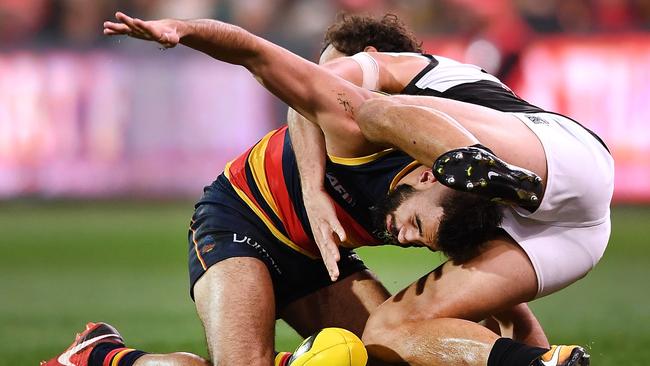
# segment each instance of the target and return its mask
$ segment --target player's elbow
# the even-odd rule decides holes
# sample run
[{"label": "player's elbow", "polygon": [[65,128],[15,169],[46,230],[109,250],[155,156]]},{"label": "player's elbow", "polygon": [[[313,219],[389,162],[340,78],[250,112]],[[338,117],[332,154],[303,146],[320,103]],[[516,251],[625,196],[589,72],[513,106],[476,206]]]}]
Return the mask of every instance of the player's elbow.
[{"label": "player's elbow", "polygon": [[395,118],[397,118],[398,111],[400,104],[386,97],[367,99],[360,106],[355,118],[360,129],[366,138],[373,142],[379,143],[386,142],[385,135],[390,132],[390,126]]}]

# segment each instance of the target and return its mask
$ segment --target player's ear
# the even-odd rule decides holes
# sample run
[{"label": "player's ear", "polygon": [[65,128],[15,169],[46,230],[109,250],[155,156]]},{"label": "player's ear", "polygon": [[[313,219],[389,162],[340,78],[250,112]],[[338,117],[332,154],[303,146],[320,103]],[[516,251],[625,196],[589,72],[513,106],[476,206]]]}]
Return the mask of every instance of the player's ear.
[{"label": "player's ear", "polygon": [[364,52],[378,52],[377,48],[376,48],[372,46],[366,46],[363,51]]},{"label": "player's ear", "polygon": [[430,170],[429,168],[422,171],[418,179],[418,183],[421,185],[430,185],[436,182],[437,181],[431,169]]}]

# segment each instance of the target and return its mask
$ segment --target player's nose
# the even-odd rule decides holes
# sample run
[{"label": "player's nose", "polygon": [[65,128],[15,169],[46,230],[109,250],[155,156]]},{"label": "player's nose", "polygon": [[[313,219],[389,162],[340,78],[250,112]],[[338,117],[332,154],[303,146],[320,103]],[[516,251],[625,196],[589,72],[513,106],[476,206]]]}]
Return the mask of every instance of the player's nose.
[{"label": "player's nose", "polygon": [[406,229],[404,226],[399,229],[399,231],[397,237],[398,242],[402,244],[406,244],[407,243],[406,234]]},{"label": "player's nose", "polygon": [[406,225],[405,225],[399,230],[398,240],[401,244],[405,244],[414,242],[418,240],[418,236],[419,234],[411,228]]}]

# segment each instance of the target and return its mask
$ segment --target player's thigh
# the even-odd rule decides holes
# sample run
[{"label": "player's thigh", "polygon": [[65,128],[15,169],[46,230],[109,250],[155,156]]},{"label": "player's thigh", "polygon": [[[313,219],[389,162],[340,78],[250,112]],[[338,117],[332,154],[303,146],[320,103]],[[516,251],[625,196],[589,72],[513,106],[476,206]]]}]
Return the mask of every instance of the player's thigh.
[{"label": "player's thigh", "polygon": [[274,347],[275,303],[272,280],[266,265],[260,259],[249,257],[234,257],[212,264],[194,286],[194,295],[198,314],[203,324],[210,353],[214,364],[223,365],[262,365],[267,366],[272,364]]},{"label": "player's thigh", "polygon": [[280,316],[304,337],[314,333],[318,330],[327,327],[341,327],[351,331],[360,337],[370,314],[374,310],[390,296],[389,292],[376,278],[369,270],[361,270],[346,277],[328,286],[324,287],[289,304],[282,311]]},{"label": "player's thigh", "polygon": [[390,298],[373,312],[367,326],[366,331],[382,331],[405,321],[415,321],[434,318],[457,318],[475,321],[479,321],[493,314],[502,312],[516,305],[534,298],[537,290],[537,279],[533,267],[525,253],[510,237],[504,237],[489,241],[480,255],[463,264],[447,262]]}]

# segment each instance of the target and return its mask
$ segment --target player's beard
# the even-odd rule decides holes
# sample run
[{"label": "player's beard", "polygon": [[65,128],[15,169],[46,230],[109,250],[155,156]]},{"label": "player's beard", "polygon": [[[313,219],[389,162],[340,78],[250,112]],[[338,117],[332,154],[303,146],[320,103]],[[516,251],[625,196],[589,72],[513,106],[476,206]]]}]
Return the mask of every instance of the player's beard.
[{"label": "player's beard", "polygon": [[413,245],[399,243],[397,238],[398,234],[397,228],[395,226],[394,220],[392,220],[392,227],[386,227],[386,219],[389,214],[393,214],[397,208],[409,197],[416,192],[415,188],[407,184],[402,184],[397,186],[394,190],[387,195],[374,206],[370,208],[371,212],[373,226],[374,230],[373,233],[377,238],[381,240],[383,245],[396,245],[404,247],[413,246]]}]

